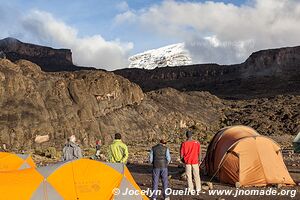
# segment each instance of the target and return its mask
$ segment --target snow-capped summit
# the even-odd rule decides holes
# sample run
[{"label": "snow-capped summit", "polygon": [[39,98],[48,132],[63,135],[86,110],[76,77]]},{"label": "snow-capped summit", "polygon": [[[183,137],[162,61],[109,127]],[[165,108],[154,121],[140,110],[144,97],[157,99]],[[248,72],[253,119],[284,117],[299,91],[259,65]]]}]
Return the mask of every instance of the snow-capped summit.
[{"label": "snow-capped summit", "polygon": [[176,44],[170,45],[156,49],[151,50],[141,53],[135,55],[130,57],[129,60],[130,61],[129,68],[136,68],[153,69],[157,67],[174,66],[176,66],[192,64],[192,60],[188,52],[185,48],[185,47],[184,43],[180,43]]}]

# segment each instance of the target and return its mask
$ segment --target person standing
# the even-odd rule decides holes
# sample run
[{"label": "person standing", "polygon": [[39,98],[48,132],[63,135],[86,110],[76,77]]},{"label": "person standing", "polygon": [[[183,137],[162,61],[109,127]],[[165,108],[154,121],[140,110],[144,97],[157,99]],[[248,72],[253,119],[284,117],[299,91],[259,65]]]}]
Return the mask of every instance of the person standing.
[{"label": "person standing", "polygon": [[115,138],[113,142],[109,147],[108,153],[109,161],[109,162],[114,163],[122,163],[126,164],[127,163],[128,155],[128,149],[127,145],[122,142],[121,138],[122,138],[120,133],[116,133],[115,136]]},{"label": "person standing", "polygon": [[76,139],[75,135],[71,135],[68,139],[68,141],[65,145],[63,149],[63,161],[67,161],[77,159],[82,158],[82,153],[81,149],[77,143],[76,145]]},{"label": "person standing", "polygon": [[201,146],[199,142],[195,140],[193,140],[193,132],[187,130],[186,135],[187,139],[186,141],[182,143],[180,151],[181,160],[185,163],[185,170],[187,178],[189,191],[190,190],[194,190],[193,177],[194,175],[194,179],[197,191],[201,191],[201,181],[200,177],[199,166],[201,163]]},{"label": "person standing", "polygon": [[168,188],[168,164],[170,163],[171,159],[170,152],[168,148],[166,146],[166,141],[162,139],[158,145],[153,146],[150,152],[149,159],[150,163],[153,164],[152,177],[152,181],[153,191],[154,193],[152,197],[153,200],[156,200],[158,195],[158,187],[160,177],[162,179],[163,191],[164,191],[163,195],[165,200],[169,200],[170,198],[166,195],[166,191]]},{"label": "person standing", "polygon": [[101,144],[101,140],[96,140],[96,144],[95,149],[96,147],[95,157],[96,159],[100,159],[100,154]]}]

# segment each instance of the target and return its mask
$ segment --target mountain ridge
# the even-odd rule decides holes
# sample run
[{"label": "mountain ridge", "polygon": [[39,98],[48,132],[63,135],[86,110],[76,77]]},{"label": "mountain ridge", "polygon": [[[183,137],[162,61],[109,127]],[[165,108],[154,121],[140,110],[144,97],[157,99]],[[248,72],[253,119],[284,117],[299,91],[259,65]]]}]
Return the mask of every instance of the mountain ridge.
[{"label": "mountain ridge", "polygon": [[[272,96],[280,94],[299,94],[300,82],[298,78],[300,74],[300,46],[294,47],[286,47],[274,49],[269,49],[253,52],[243,63],[230,65],[208,64],[198,64],[168,67],[158,67],[154,69],[127,68],[113,71],[114,73],[122,76],[137,84],[142,88],[144,92],[170,87],[183,91],[208,91],[222,98],[251,98],[268,96]],[[57,49],[22,42],[13,38],[7,38],[0,41],[0,47],[1,57],[6,58],[14,62],[20,59],[26,59],[39,65],[43,71],[57,72],[62,71],[95,70],[94,68],[82,67],[74,65],[72,61],[72,52],[68,49]]]},{"label": "mountain ridge", "polygon": [[[45,149],[50,146],[58,149],[62,147],[68,136],[75,134],[80,144],[87,148],[93,146],[96,139],[102,139],[104,144],[108,144],[113,138],[114,133],[121,132],[125,142],[129,145],[156,143],[163,135],[170,143],[179,144],[184,140],[184,131],[191,128],[195,133],[195,137],[203,142],[208,141],[211,136],[224,126],[241,124],[248,125],[256,129],[259,133],[267,135],[282,134],[295,134],[300,126],[299,104],[300,95],[290,95],[299,93],[299,71],[300,49],[297,47],[267,51],[252,55],[250,59],[241,64],[226,66],[214,64],[207,64],[176,67],[157,68],[153,70],[133,69],[126,69],[129,75],[140,81],[139,85],[121,76],[116,72],[109,72],[102,70],[86,70],[45,72],[43,67],[26,60],[11,61],[7,59],[0,59],[0,148],[4,146],[13,151]],[[38,145],[35,141],[35,137],[49,135],[49,141]],[[221,99],[225,97],[232,100]]]},{"label": "mountain ridge", "polygon": [[4,53],[6,58],[14,62],[15,61],[23,59],[28,60],[35,63],[39,65],[43,71],[48,71],[52,72],[59,71],[74,71],[84,69],[93,69],[89,67],[82,67],[74,65],[72,59],[72,53],[70,49],[61,48],[59,49],[53,49],[55,48],[40,45],[22,42],[20,40],[10,37],[8,37],[0,40],[0,52]]},{"label": "mountain ridge", "polygon": [[141,86],[145,92],[167,87],[171,87],[183,91],[208,91],[217,96],[227,98],[250,98],[262,96],[271,96],[279,94],[296,94],[300,93],[300,82],[299,78],[300,72],[300,46],[288,47],[260,51],[252,53],[243,63],[230,65],[206,64],[198,64],[182,66],[159,68],[150,70],[142,69],[120,69],[113,72],[120,75]]}]

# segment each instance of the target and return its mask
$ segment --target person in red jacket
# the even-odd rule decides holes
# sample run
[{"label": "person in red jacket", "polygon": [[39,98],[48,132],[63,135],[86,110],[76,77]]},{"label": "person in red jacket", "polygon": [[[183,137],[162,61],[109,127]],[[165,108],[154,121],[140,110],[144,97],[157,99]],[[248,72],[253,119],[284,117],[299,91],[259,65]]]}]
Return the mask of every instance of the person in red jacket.
[{"label": "person in red jacket", "polygon": [[187,139],[186,141],[182,143],[180,151],[181,159],[185,164],[186,175],[187,177],[189,190],[194,190],[193,177],[194,175],[194,179],[197,191],[201,191],[201,182],[199,170],[199,166],[201,162],[201,148],[200,143],[192,138],[193,133],[191,131],[187,131],[186,134]]}]

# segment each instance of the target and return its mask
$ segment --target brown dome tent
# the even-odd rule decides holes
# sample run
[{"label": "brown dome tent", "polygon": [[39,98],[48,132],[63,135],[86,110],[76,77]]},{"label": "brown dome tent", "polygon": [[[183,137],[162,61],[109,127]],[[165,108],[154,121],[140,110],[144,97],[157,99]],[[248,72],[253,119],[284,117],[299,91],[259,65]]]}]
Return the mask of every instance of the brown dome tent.
[{"label": "brown dome tent", "polygon": [[260,135],[252,128],[244,126],[233,126],[224,128],[217,132],[208,146],[207,153],[204,162],[205,167],[208,174],[213,177],[217,176],[221,182],[225,183],[234,184],[239,183],[240,186],[262,186],[276,184],[293,185],[295,184],[288,172],[282,157],[280,146],[270,138]]}]

